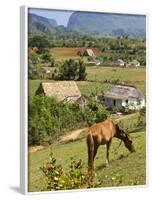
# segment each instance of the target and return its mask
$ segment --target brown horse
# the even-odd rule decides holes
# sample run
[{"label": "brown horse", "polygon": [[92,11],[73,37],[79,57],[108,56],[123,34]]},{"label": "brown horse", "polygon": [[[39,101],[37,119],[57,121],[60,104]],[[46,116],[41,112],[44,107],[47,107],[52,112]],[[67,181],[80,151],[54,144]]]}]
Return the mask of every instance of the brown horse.
[{"label": "brown horse", "polygon": [[106,121],[92,125],[89,129],[89,132],[87,137],[88,155],[88,172],[90,172],[92,173],[94,169],[94,160],[97,153],[98,147],[101,145],[105,145],[106,143],[107,148],[106,159],[106,163],[108,166],[109,162],[109,150],[112,140],[113,137],[115,137],[123,141],[126,147],[130,152],[134,152],[135,151],[132,141],[127,133],[121,129],[120,128],[117,124],[114,124],[112,120],[106,120]]}]

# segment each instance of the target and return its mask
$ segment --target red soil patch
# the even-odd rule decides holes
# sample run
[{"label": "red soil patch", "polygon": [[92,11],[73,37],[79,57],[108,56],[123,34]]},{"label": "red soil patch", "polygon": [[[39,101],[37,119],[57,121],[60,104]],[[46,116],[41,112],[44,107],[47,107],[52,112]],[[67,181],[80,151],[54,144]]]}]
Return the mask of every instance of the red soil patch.
[{"label": "red soil patch", "polygon": [[[69,56],[75,57],[73,56],[78,56],[78,52],[81,51],[79,52],[84,52],[86,48],[65,48],[63,52],[61,52],[60,56],[64,56],[71,57]],[[100,55],[100,50],[96,48],[89,48],[93,50],[93,51],[96,56]]]}]

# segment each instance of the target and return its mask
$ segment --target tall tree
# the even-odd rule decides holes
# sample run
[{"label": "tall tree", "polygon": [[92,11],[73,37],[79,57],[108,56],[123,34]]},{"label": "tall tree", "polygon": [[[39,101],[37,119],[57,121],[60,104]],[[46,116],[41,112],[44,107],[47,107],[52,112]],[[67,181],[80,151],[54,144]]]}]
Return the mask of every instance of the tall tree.
[{"label": "tall tree", "polygon": [[67,60],[66,60],[63,65],[60,69],[59,79],[64,80],[75,80],[77,76],[78,73],[77,69],[78,71],[78,64],[75,60],[71,59]]},{"label": "tall tree", "polygon": [[86,72],[86,67],[83,61],[81,60],[79,60],[79,65],[78,63],[79,67],[78,76],[78,80],[85,80],[86,78],[87,73]]},{"label": "tall tree", "polygon": [[30,47],[37,47],[39,51],[39,52],[43,52],[46,48],[50,48],[50,44],[48,40],[47,41],[46,37],[42,36],[35,36],[31,38],[29,38],[28,45]]}]

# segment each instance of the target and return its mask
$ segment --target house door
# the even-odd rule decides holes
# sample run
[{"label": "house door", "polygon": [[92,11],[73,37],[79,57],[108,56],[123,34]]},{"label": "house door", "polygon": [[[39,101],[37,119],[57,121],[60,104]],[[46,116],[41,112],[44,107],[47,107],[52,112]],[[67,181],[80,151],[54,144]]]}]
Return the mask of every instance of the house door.
[{"label": "house door", "polygon": [[113,102],[113,106],[116,106],[116,100],[114,98]]}]

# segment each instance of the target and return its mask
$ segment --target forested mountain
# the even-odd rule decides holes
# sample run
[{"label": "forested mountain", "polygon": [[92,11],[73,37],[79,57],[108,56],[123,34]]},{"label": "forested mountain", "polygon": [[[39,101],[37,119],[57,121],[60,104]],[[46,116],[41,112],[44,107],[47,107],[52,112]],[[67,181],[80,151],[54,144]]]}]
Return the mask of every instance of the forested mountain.
[{"label": "forested mountain", "polygon": [[121,36],[126,35],[136,37],[145,37],[146,29],[146,17],[143,15],[135,15],[121,14],[101,13],[81,12],[77,11],[79,12],[75,12],[70,16],[68,24],[68,29],[77,31],[93,35],[112,35]]},{"label": "forested mountain", "polygon": [[146,17],[143,15],[130,15],[102,13],[80,12],[75,12],[70,16],[69,21],[67,27],[59,25],[57,25],[57,23],[55,19],[50,19],[34,14],[29,13],[28,22],[29,29],[29,33],[40,34],[60,36],[72,36],[70,35],[77,37],[78,33],[82,35],[99,36],[122,36],[141,37],[145,37],[146,33]]},{"label": "forested mountain", "polygon": [[37,16],[39,15],[29,13],[28,18],[28,24],[29,32],[36,32],[43,33],[47,34],[56,33],[56,31],[57,23],[55,19],[49,19],[41,16]]}]

